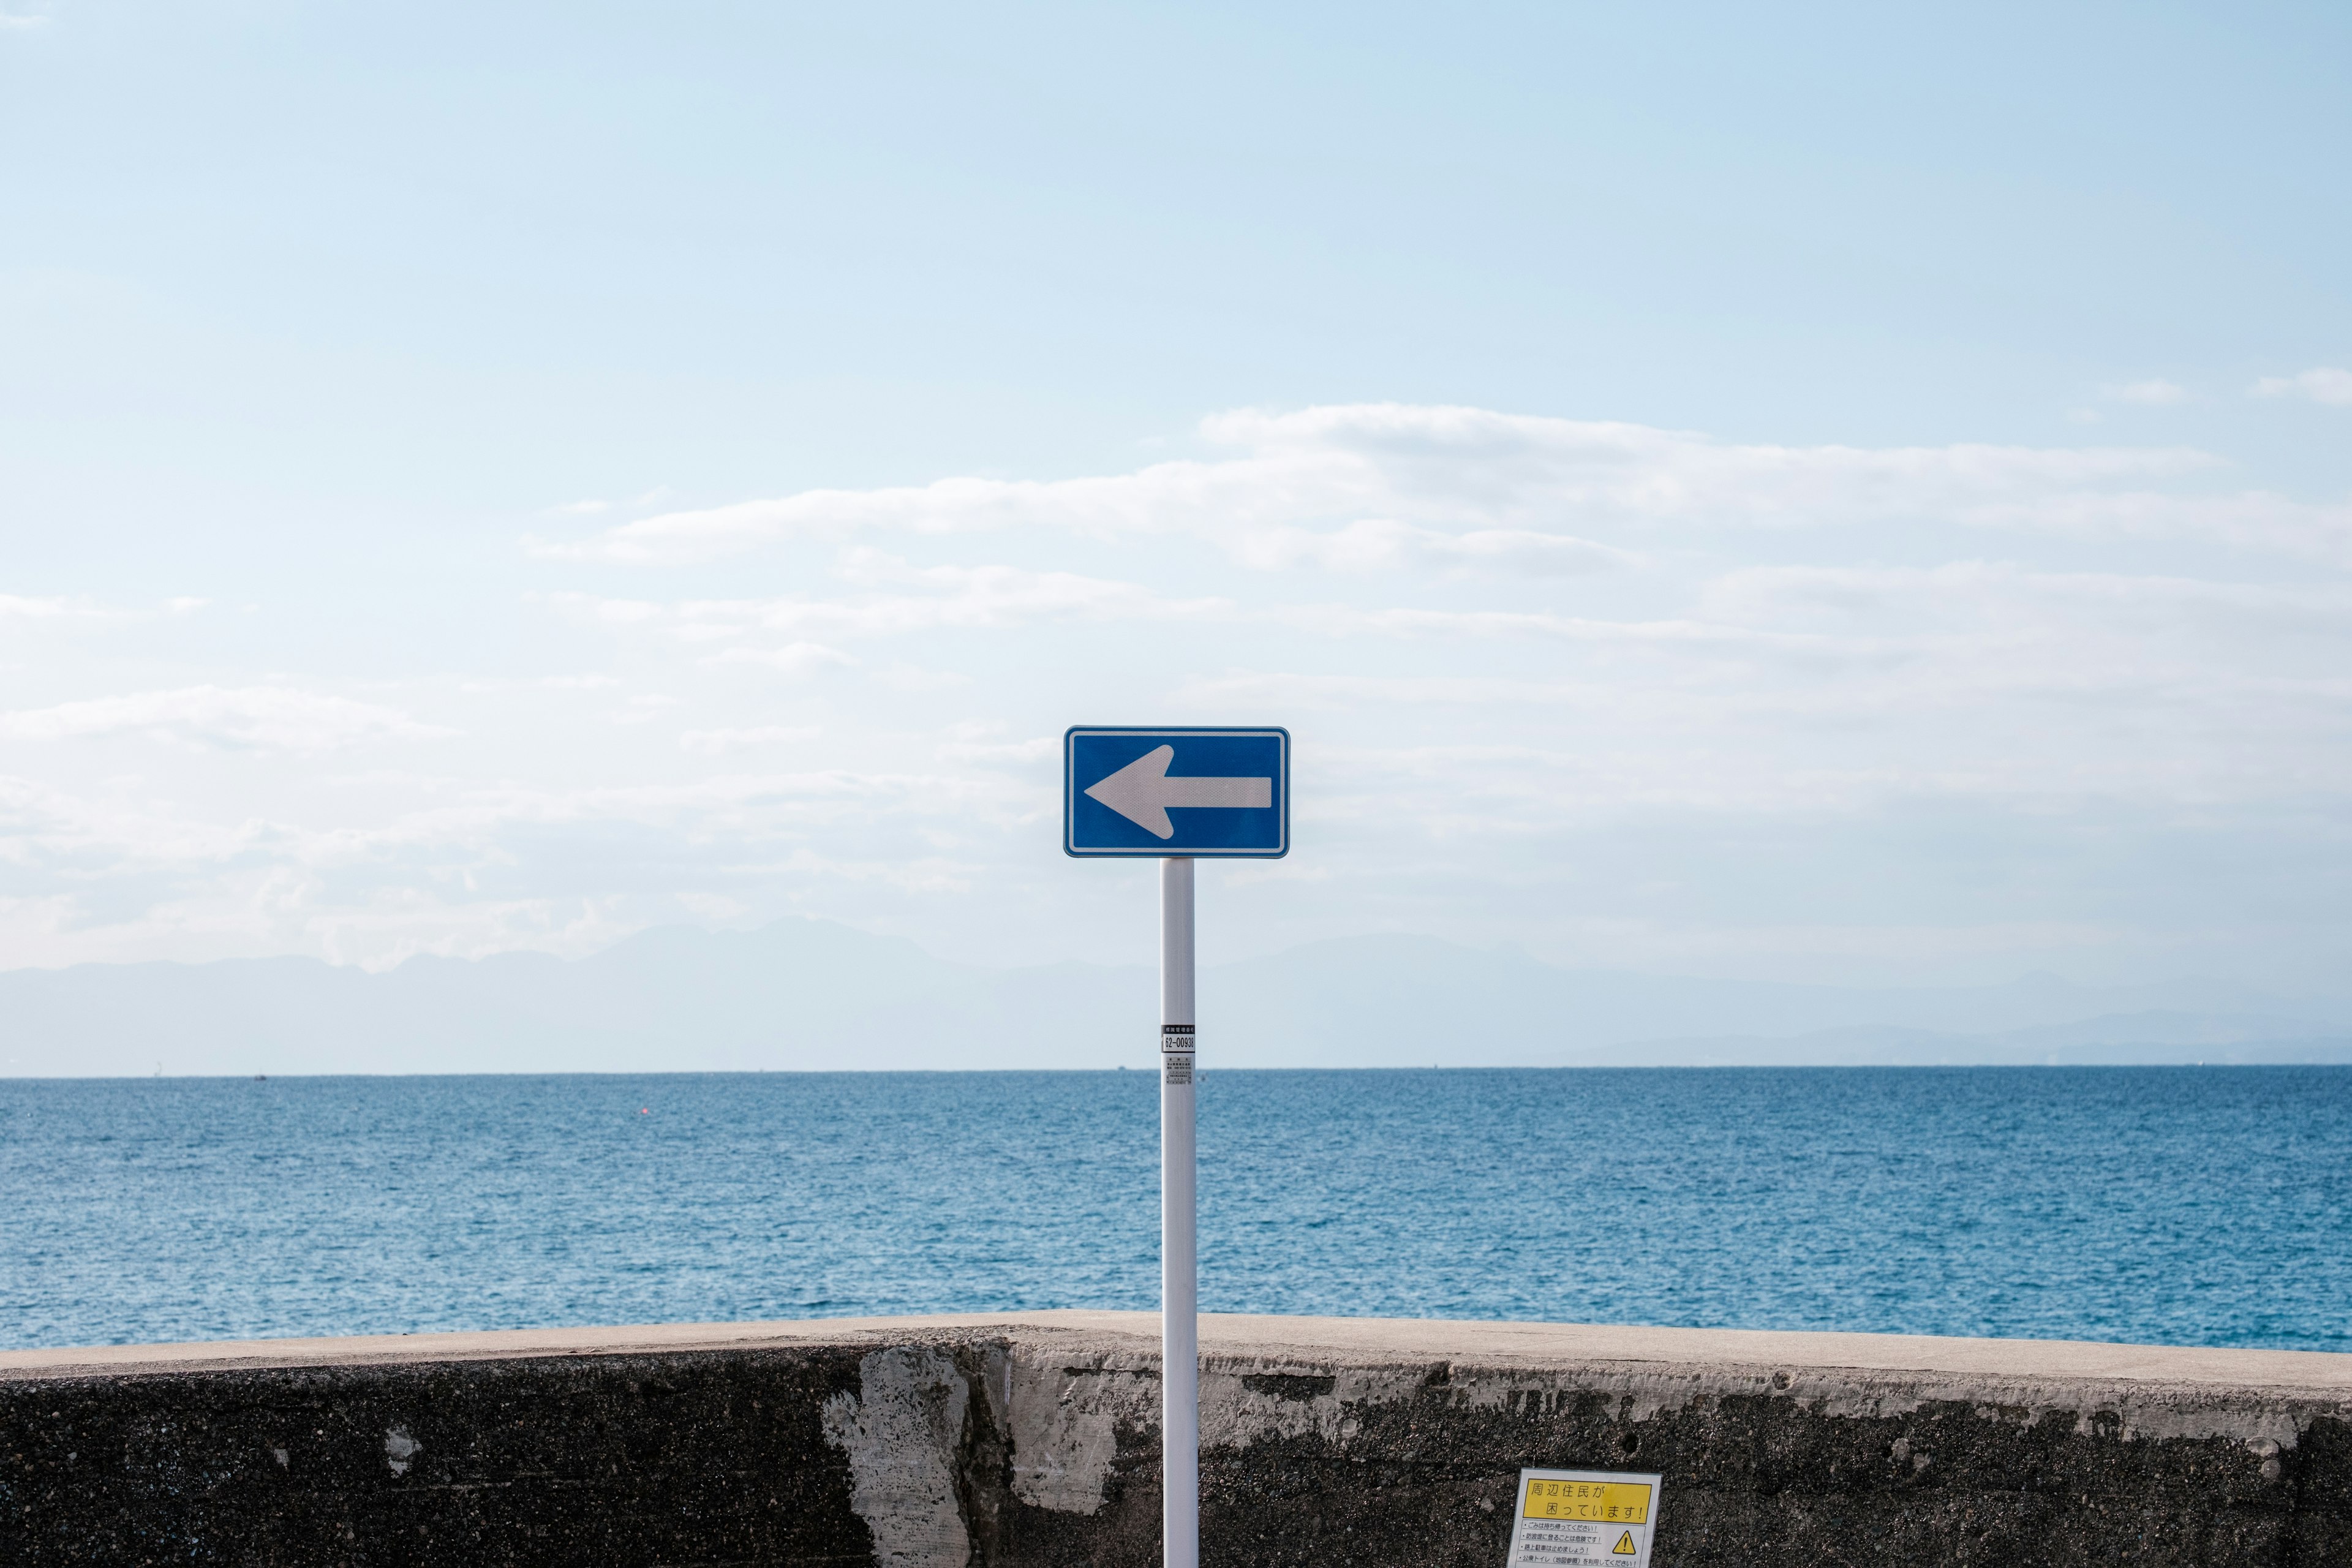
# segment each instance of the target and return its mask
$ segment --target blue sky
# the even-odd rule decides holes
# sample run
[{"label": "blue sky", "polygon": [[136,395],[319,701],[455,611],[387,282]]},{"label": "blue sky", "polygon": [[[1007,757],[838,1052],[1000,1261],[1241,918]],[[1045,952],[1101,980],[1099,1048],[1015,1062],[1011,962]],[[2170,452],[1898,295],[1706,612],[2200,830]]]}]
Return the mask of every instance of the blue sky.
[{"label": "blue sky", "polygon": [[825,914],[993,963],[1149,954],[1142,873],[1059,859],[1050,741],[1068,722],[1286,722],[1299,742],[1298,853],[1204,885],[1212,956],[1373,929],[1519,944],[1557,962],[1840,981],[2213,976],[2341,990],[2352,828],[2352,205],[2344,198],[2352,19],[2338,7],[910,7],[7,4],[0,58],[0,965],[297,952],[381,966],[412,952],[586,951],[646,924]]}]

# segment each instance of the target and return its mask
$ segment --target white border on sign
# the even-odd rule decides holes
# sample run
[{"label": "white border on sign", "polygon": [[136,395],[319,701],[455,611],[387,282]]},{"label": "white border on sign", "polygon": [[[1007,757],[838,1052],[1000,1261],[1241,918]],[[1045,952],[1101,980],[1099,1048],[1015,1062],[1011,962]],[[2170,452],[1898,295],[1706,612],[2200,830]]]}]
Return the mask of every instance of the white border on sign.
[{"label": "white border on sign", "polygon": [[[1065,805],[1065,854],[1074,858],[1165,858],[1176,854],[1187,858],[1286,858],[1291,817],[1290,734],[1286,727],[1072,725],[1064,733]],[[1177,851],[1163,847],[1108,848],[1081,847],[1074,842],[1078,789],[1075,780],[1073,742],[1077,737],[1099,735],[1193,737],[1276,738],[1280,750],[1280,827],[1278,847],[1269,849],[1191,849]]]},{"label": "white border on sign", "polygon": [[[1663,1500],[1663,1476],[1655,1474],[1564,1470],[1522,1468],[1513,1500],[1513,1525],[1505,1568],[1648,1568],[1655,1526]],[[1606,1495],[1595,1500],[1601,1517],[1556,1519],[1529,1516],[1531,1488],[1538,1483],[1586,1488],[1646,1487],[1650,1495],[1639,1524],[1604,1516],[1616,1500]]]}]

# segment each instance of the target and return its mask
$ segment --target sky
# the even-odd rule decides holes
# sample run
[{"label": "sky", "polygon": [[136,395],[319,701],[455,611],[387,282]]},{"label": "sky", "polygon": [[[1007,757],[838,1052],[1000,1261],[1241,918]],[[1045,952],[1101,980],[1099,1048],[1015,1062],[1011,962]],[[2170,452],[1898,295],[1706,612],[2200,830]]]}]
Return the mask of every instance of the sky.
[{"label": "sky", "polygon": [[2307,994],[2352,991],[2352,13],[2336,5],[503,5],[0,0],[0,968],[296,953],[382,969],[415,953],[591,952],[639,928],[823,915],[982,964],[1149,961],[1151,871],[1059,855],[1058,736],[1070,723],[1284,723],[1296,736],[1295,853],[1202,876],[1202,952],[1212,962],[1362,932],[1418,932],[1579,966],[1855,984],[2214,977]]}]

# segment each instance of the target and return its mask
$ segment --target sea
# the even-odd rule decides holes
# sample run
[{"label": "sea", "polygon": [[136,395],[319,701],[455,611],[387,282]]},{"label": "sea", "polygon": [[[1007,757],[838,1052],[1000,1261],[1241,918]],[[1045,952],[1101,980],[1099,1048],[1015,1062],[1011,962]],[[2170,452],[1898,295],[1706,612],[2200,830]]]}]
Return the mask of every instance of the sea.
[{"label": "sea", "polygon": [[[1853,1331],[2336,1350],[2352,1348],[2352,1068],[2157,1068],[1204,1071],[1200,1087],[1201,1299],[1204,1310]],[[1073,1307],[1150,1309],[1157,1303],[1157,1083],[1148,1072],[843,1073],[0,1080],[0,1348]]]}]

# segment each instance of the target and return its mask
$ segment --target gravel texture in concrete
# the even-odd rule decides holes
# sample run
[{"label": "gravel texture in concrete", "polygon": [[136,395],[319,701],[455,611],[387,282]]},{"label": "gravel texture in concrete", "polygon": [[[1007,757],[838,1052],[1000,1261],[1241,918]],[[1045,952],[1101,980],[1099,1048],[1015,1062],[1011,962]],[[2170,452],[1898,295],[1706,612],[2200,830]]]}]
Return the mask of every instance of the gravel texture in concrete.
[{"label": "gravel texture in concrete", "polygon": [[[1145,1565],[1158,1562],[1157,1320],[1144,1313],[1051,1312],[28,1352],[0,1354],[0,1562],[14,1564],[659,1564]],[[2352,1562],[2352,1356],[2043,1342],[1488,1323],[1210,1316],[1202,1321],[1203,1562],[1501,1566],[1520,1467],[1654,1471],[1664,1474],[1656,1564],[2341,1564]]]}]

